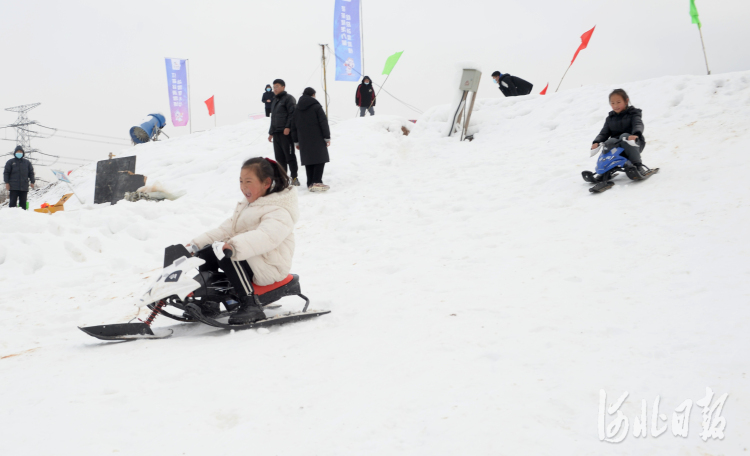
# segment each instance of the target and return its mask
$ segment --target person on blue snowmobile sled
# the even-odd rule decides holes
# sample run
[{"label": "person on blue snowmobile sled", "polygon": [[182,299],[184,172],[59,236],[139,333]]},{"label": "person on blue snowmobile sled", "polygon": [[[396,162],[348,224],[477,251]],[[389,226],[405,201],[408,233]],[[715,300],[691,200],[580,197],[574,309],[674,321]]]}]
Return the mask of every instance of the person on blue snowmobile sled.
[{"label": "person on blue snowmobile sled", "polygon": [[[609,100],[612,110],[606,119],[603,127],[593,142],[591,149],[596,150],[603,142],[606,150],[618,147],[624,149],[621,155],[628,159],[633,166],[628,175],[631,179],[640,180],[649,176],[652,170],[642,163],[641,155],[647,143],[643,135],[644,127],[642,119],[642,110],[631,106],[627,93],[622,89],[616,89],[610,93]],[[591,183],[601,182],[601,176],[588,172],[584,172],[584,179]]]},{"label": "person on blue snowmobile sled", "polygon": [[[290,185],[290,179],[278,163],[270,159],[257,157],[246,161],[241,168],[240,189],[244,197],[237,205],[232,216],[218,227],[196,237],[186,247],[206,262],[198,270],[217,272],[220,267],[238,294],[240,301],[238,310],[230,316],[229,324],[252,323],[266,318],[262,307],[253,298],[253,285],[267,286],[286,279],[290,272],[295,246],[293,228],[299,217],[297,190]],[[218,303],[205,303],[216,308],[201,308],[205,316],[218,313]],[[231,257],[225,256],[220,252],[231,249]]]}]

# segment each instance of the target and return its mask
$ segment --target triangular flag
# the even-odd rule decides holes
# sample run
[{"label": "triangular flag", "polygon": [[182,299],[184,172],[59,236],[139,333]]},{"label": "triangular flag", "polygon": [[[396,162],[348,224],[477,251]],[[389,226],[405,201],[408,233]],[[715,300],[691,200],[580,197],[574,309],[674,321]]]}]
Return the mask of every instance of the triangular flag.
[{"label": "triangular flag", "polygon": [[389,75],[392,70],[395,66],[399,60],[404,51],[402,51],[394,54],[387,58],[384,69],[382,73],[384,75]]},{"label": "triangular flag", "polygon": [[540,92],[540,95],[546,95],[547,90],[549,86],[549,84],[548,82],[544,89]]},{"label": "triangular flag", "polygon": [[692,23],[697,25],[699,29],[700,29],[702,25],[699,16],[697,9],[695,5],[695,0],[690,0],[690,14],[692,19]]},{"label": "triangular flag", "polygon": [[206,99],[205,103],[207,106],[209,114],[209,116],[213,116],[215,114],[214,97],[214,95],[207,100]]},{"label": "triangular flag", "polygon": [[590,30],[586,32],[581,36],[581,40],[582,42],[575,53],[575,54],[571,62],[571,66],[572,65],[580,51],[587,48],[587,46],[592,35],[594,31],[595,27]]}]

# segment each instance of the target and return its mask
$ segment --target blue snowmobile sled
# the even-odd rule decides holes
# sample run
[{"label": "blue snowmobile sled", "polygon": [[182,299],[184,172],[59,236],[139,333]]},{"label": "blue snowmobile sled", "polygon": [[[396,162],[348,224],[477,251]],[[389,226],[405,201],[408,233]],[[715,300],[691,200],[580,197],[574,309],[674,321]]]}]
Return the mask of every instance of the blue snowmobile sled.
[{"label": "blue snowmobile sled", "polygon": [[[635,181],[644,180],[659,171],[659,168],[651,169],[643,165],[639,165],[644,169],[640,170],[622,154],[624,152],[624,148],[616,146],[619,142],[612,145],[603,142],[600,147],[602,151],[598,159],[595,173],[588,171],[582,171],[582,178],[587,182],[596,184],[588,190],[593,193],[601,193],[613,187],[615,183],[610,180],[615,177],[619,172],[624,172],[630,179]],[[595,154],[598,149],[595,149],[591,154]]]}]

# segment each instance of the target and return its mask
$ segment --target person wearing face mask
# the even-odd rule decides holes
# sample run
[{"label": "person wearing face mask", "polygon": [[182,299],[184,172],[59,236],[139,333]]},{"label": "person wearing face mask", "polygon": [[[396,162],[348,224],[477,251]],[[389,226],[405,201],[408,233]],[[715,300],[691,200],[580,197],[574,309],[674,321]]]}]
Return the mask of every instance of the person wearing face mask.
[{"label": "person wearing face mask", "polygon": [[492,77],[496,84],[498,84],[500,90],[506,97],[528,95],[533,90],[533,84],[518,77],[507,74],[503,74],[498,71],[492,72]]},{"label": "person wearing face mask", "polygon": [[6,191],[10,191],[9,198],[9,207],[20,207],[25,210],[27,201],[27,196],[29,189],[29,184],[34,189],[35,181],[35,176],[33,166],[31,162],[23,157],[25,154],[23,149],[20,145],[15,148],[14,157],[7,161],[4,170],[4,180]]},{"label": "person wearing face mask", "polygon": [[355,104],[360,107],[360,117],[364,117],[367,110],[371,116],[375,114],[373,108],[376,103],[376,97],[371,80],[368,76],[364,76],[362,83],[358,86],[355,97]]},{"label": "person wearing face mask", "polygon": [[272,89],[272,85],[266,85],[265,91],[262,97],[262,101],[264,104],[266,117],[270,117],[271,113],[272,102],[275,96]]}]

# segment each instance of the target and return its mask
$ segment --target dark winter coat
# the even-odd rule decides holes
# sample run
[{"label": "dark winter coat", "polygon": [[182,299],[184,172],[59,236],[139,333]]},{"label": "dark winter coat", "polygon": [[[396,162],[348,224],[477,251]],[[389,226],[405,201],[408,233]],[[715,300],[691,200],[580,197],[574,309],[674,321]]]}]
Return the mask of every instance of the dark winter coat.
[{"label": "dark winter coat", "polygon": [[[365,76],[362,83],[358,87],[356,91],[355,98],[355,102],[357,106],[364,107],[376,106],[376,98],[373,86],[372,81],[369,77]],[[366,85],[364,83],[364,79],[368,79],[370,83]]]},{"label": "dark winter coat", "polygon": [[631,106],[619,113],[611,111],[606,119],[603,127],[598,136],[594,139],[593,143],[601,143],[612,137],[617,138],[624,133],[628,133],[639,137],[641,150],[645,148],[646,141],[643,135],[644,127],[642,120],[642,110]]},{"label": "dark winter coat", "polygon": [[33,184],[35,183],[35,175],[32,163],[28,160],[24,158],[19,159],[14,157],[6,162],[4,170],[4,183],[10,184],[10,190],[27,192],[29,189],[29,181]]},{"label": "dark winter coat", "polygon": [[[267,114],[271,112],[272,104],[275,94],[271,91],[267,91],[265,92],[264,92],[262,97],[262,101],[264,105],[266,113]],[[270,100],[271,102],[267,102],[267,100]]]},{"label": "dark winter coat", "polygon": [[271,105],[271,119],[269,131],[269,135],[276,133],[281,133],[286,128],[291,128],[292,119],[296,103],[296,99],[285,91],[283,91],[274,97],[274,99]]},{"label": "dark winter coat", "polygon": [[499,88],[506,97],[527,95],[533,90],[533,84],[518,77],[506,73],[500,76],[499,84]]},{"label": "dark winter coat", "polygon": [[292,138],[295,144],[299,144],[301,163],[304,166],[325,163],[329,162],[329,156],[326,142],[330,140],[330,128],[323,108],[319,102],[311,96],[303,95],[300,99],[294,112],[292,127]]}]

